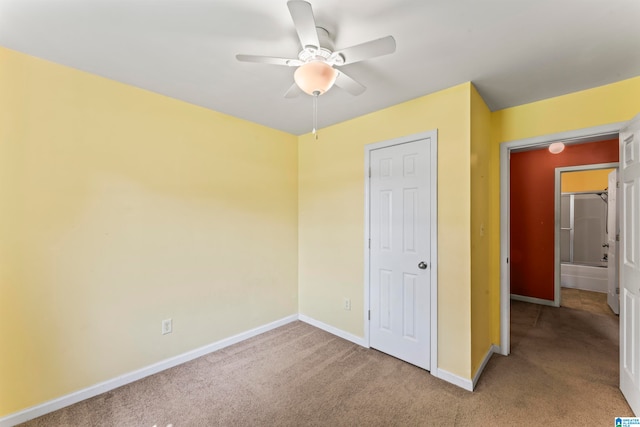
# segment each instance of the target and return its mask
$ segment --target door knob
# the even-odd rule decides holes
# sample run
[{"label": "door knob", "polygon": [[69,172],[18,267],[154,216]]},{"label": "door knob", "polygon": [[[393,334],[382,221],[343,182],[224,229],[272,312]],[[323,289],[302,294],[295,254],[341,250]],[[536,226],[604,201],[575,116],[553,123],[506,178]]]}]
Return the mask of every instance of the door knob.
[{"label": "door knob", "polygon": [[424,269],[422,270],[427,269],[427,264],[425,262],[421,261],[418,265],[418,268],[422,269]]}]

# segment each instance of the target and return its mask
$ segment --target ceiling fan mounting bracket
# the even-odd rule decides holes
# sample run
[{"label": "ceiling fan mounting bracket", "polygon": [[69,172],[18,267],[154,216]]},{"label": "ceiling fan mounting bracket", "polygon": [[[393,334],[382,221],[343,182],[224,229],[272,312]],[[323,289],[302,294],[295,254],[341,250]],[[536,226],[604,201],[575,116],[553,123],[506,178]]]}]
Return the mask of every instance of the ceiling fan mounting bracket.
[{"label": "ceiling fan mounting bracket", "polygon": [[320,47],[321,48],[307,47],[298,54],[298,58],[302,63],[306,63],[312,61],[320,61],[325,62],[332,66],[336,65],[338,66],[344,64],[344,57],[341,55],[333,52],[326,48]]},{"label": "ceiling fan mounting bracket", "polygon": [[339,66],[344,64],[345,59],[341,54],[332,52],[333,45],[331,41],[329,32],[323,27],[316,26],[319,42],[319,47],[312,45],[308,45],[304,46],[303,50],[298,53],[298,60],[304,63],[312,61],[320,61],[325,62],[332,66]]}]

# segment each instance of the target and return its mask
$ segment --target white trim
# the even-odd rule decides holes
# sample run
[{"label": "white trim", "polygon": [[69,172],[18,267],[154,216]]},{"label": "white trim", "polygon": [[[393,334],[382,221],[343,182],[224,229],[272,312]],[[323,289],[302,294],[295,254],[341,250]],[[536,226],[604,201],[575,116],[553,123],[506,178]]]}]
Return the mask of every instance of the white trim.
[{"label": "white trim", "polygon": [[481,364],[477,370],[472,380],[464,378],[442,369],[437,369],[435,374],[432,372],[438,378],[469,391],[473,392],[480,377],[491,357],[495,353],[500,354],[500,347],[494,344],[492,344],[489,348]]},{"label": "white trim", "polygon": [[298,320],[298,315],[292,315],[281,319],[196,349],[164,360],[140,369],[122,375],[46,402],[0,418],[0,427],[10,427],[22,423],[98,395],[149,376],[184,363],[261,334],[284,325]]},{"label": "white trim", "polygon": [[621,122],[588,128],[529,138],[508,142],[500,143],[500,264],[500,335],[501,339],[500,354],[506,355],[510,354],[510,287],[509,262],[510,245],[509,238],[510,225],[509,202],[509,185],[510,181],[509,162],[511,150],[531,148],[540,148],[552,142],[561,140],[568,144],[572,143],[583,142],[588,139],[597,139],[615,135],[622,129],[627,122]]},{"label": "white trim", "polygon": [[510,150],[508,144],[501,144],[500,147],[500,354],[508,356],[510,352],[510,266],[509,262],[510,250],[510,202],[509,198],[510,190]]},{"label": "white trim", "polygon": [[599,141],[607,137],[615,138],[619,132],[627,122],[618,122],[594,127],[574,130],[539,136],[501,143],[501,147],[504,145],[508,147],[510,151],[513,150],[534,149],[541,148],[548,145],[553,142],[562,140],[566,145],[580,143],[584,143],[590,141]]},{"label": "white trim", "polygon": [[565,172],[570,172],[605,169],[618,169],[619,162],[606,163],[560,167],[555,168],[554,199],[554,306],[560,307],[561,301],[561,290],[560,245],[561,200],[562,193],[561,188],[561,174]]},{"label": "white trim", "polygon": [[442,369],[437,369],[437,378],[441,379],[447,382],[462,388],[468,391],[472,392],[474,386],[472,380],[464,378],[449,372]]},{"label": "white trim", "polygon": [[487,364],[491,358],[494,353],[499,353],[500,349],[498,345],[492,344],[489,348],[481,364],[477,370],[473,378],[472,383],[472,389],[476,389],[475,388],[479,379]]},{"label": "white trim", "polygon": [[370,263],[369,253],[370,221],[369,201],[370,183],[369,175],[370,167],[370,154],[372,150],[378,149],[429,138],[430,160],[430,171],[431,189],[430,193],[431,221],[430,227],[431,241],[430,281],[431,285],[430,302],[430,371],[432,375],[438,377],[438,302],[438,237],[438,190],[438,130],[433,130],[385,141],[364,145],[365,159],[364,177],[365,187],[365,202],[364,209],[365,215],[364,254],[364,315],[365,335],[364,339],[367,349],[370,345],[369,329],[370,325],[369,315],[370,301],[370,277],[369,273]]},{"label": "white trim", "polygon": [[364,310],[364,318],[363,322],[364,328],[364,340],[368,349],[370,346],[370,338],[369,334],[370,324],[370,264],[370,212],[369,208],[370,204],[370,172],[371,168],[370,155],[370,151],[365,144],[364,153],[364,181],[365,185],[364,194],[364,223],[365,227],[364,234],[364,284],[363,288],[364,294],[363,304]]},{"label": "white trim", "polygon": [[513,300],[525,302],[542,305],[556,307],[555,301],[533,297],[524,296],[515,294],[511,294],[509,299]]},{"label": "white trim", "polygon": [[431,198],[430,202],[431,208],[431,226],[430,230],[431,234],[431,264],[430,269],[431,275],[430,279],[432,284],[431,289],[430,302],[431,346],[430,366],[437,372],[438,362],[438,263],[438,138],[437,129],[431,132],[432,134],[430,147],[431,171]]},{"label": "white trim", "polygon": [[323,330],[329,333],[366,348],[369,348],[368,342],[365,341],[365,339],[344,331],[302,314],[301,313],[298,317],[299,320],[315,327]]}]

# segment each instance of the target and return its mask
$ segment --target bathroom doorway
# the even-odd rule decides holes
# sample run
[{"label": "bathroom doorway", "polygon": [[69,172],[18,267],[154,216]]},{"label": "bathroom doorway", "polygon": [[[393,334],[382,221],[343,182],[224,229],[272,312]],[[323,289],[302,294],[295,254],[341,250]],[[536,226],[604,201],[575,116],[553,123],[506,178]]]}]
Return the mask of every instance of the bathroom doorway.
[{"label": "bathroom doorway", "polygon": [[[606,302],[611,285],[610,280],[610,269],[617,270],[615,244],[610,248],[610,232],[614,237],[617,232],[616,221],[610,225],[609,215],[618,216],[614,198],[614,205],[609,205],[609,175],[616,170],[617,163],[556,168],[556,188],[555,192],[556,202],[555,238],[556,244],[555,252],[556,298],[561,304],[562,296],[573,295],[583,296],[593,292],[603,295],[591,295],[590,300]],[[617,314],[618,306],[613,304],[610,309]],[[610,253],[614,262],[610,263]]]}]

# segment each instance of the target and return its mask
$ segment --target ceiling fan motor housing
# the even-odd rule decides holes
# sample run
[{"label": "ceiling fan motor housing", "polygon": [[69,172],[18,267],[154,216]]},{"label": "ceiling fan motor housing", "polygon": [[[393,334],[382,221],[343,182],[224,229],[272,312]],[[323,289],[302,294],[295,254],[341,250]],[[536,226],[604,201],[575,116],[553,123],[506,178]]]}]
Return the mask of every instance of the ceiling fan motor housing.
[{"label": "ceiling fan motor housing", "polygon": [[318,60],[326,62],[331,66],[338,65],[338,66],[344,64],[344,59],[339,53],[334,53],[330,50],[322,47],[318,48],[312,47],[307,47],[298,54],[298,59],[304,63],[309,62],[314,60]]}]

